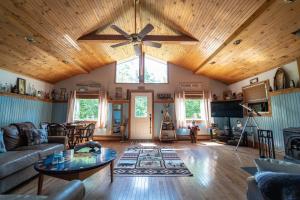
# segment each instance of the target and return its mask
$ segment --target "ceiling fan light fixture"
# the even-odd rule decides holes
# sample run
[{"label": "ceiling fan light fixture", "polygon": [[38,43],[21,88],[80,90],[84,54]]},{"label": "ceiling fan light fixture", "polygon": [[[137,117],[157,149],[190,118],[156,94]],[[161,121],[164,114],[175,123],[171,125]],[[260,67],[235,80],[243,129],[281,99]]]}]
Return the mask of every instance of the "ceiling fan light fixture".
[{"label": "ceiling fan light fixture", "polygon": [[243,41],[240,39],[236,40],[232,43],[235,45],[238,45]]}]

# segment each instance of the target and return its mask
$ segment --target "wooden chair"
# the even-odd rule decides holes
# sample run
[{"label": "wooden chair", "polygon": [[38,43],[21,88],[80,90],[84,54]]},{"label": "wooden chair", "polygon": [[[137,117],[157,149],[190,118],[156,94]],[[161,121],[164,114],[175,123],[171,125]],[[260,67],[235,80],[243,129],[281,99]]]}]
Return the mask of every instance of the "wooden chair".
[{"label": "wooden chair", "polygon": [[77,138],[81,144],[85,139],[85,141],[89,141],[93,139],[93,135],[95,130],[95,125],[96,124],[92,123],[88,125],[84,128],[81,128],[77,129]]},{"label": "wooden chair", "polygon": [[48,135],[51,136],[66,136],[68,135],[68,131],[66,127],[63,125],[56,123],[53,123],[49,124],[47,128],[48,130]]}]

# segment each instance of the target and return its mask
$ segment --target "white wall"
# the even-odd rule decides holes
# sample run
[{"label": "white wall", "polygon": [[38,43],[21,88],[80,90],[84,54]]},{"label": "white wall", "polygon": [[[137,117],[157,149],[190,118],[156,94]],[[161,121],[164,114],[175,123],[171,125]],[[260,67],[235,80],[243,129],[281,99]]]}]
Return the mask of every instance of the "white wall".
[{"label": "white wall", "polygon": [[205,89],[210,90],[218,96],[222,96],[223,90],[227,89],[227,85],[224,84],[218,81],[213,80],[206,77],[193,74],[191,71],[185,69],[169,63],[169,84],[115,84],[115,65],[111,64],[100,68],[93,71],[88,74],[79,75],[72,77],[68,79],[55,84],[55,88],[59,89],[60,88],[67,88],[68,91],[76,89],[76,84],[88,81],[92,81],[96,82],[101,83],[104,87],[110,94],[115,95],[115,87],[122,87],[124,95],[125,95],[127,89],[137,89],[138,86],[144,85],[146,89],[151,89],[155,91],[155,97],[157,92],[166,93],[174,93],[176,86],[178,82],[201,82],[205,85]]},{"label": "white wall", "polygon": [[0,83],[3,84],[9,83],[7,84],[15,86],[17,82],[17,78],[22,78],[26,80],[26,88],[27,92],[30,84],[31,85],[33,84],[36,90],[39,91],[51,92],[54,87],[55,86],[51,84],[46,82],[31,78],[31,77],[26,76],[18,74],[8,71],[1,69],[0,70]]},{"label": "white wall", "polygon": [[[229,89],[233,92],[235,92],[237,93],[242,91],[242,87],[246,86],[250,84],[250,79],[252,79],[256,77],[258,77],[259,82],[262,81],[269,79],[270,83],[270,85],[273,89],[274,78],[276,71],[279,68],[276,68],[263,73],[262,73],[250,78],[245,79],[241,81],[229,85]],[[297,63],[298,62],[294,61],[290,63],[282,66],[280,67],[283,68],[286,73],[288,80],[294,80],[296,87],[299,87],[299,75]]]}]

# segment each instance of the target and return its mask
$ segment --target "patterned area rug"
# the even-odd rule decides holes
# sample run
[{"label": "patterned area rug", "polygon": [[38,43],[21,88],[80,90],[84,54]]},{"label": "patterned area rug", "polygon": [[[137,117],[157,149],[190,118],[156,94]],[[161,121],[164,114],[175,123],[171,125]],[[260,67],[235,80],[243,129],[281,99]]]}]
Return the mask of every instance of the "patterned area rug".
[{"label": "patterned area rug", "polygon": [[129,147],[118,161],[114,169],[114,173],[118,176],[194,176],[187,168],[182,160],[178,156],[175,150],[169,148],[147,147]]}]

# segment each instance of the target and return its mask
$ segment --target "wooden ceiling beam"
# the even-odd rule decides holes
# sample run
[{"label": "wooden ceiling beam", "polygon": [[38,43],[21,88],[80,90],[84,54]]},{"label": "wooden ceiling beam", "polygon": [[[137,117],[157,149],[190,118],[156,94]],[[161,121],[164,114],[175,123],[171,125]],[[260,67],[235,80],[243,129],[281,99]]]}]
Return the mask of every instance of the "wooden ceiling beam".
[{"label": "wooden ceiling beam", "polygon": [[[171,35],[173,36],[165,35],[146,35],[143,39],[143,41],[153,41],[167,43],[173,43],[175,42],[176,44],[181,43],[186,44],[184,43],[189,43],[193,44],[198,42],[198,40],[189,36],[185,35]],[[99,35],[94,32],[81,37],[76,41],[83,42],[93,42],[110,43],[114,43],[126,41],[128,40],[122,35],[107,34],[103,34]]]},{"label": "wooden ceiling beam", "polygon": [[245,29],[254,21],[272,5],[276,0],[266,0],[248,19],[227,39],[214,53],[213,53],[202,63],[201,63],[197,69],[193,71],[193,72],[197,74],[202,67],[208,63],[212,61],[215,56],[229,44],[233,42],[240,33]]}]

